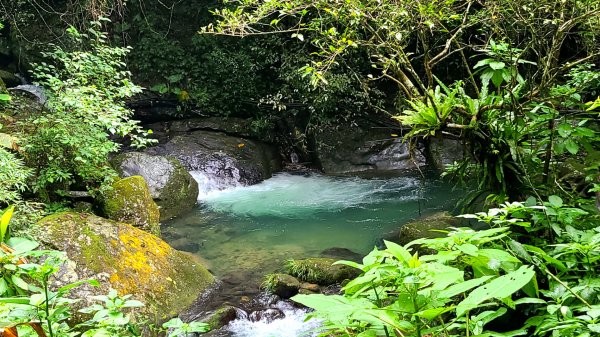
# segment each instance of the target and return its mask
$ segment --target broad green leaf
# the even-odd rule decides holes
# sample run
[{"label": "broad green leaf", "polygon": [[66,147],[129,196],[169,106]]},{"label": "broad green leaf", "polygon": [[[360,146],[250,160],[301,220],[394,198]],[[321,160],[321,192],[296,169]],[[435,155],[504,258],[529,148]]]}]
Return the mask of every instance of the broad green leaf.
[{"label": "broad green leaf", "polygon": [[572,139],[567,139],[564,143],[566,150],[573,155],[578,153],[579,151],[579,145]]},{"label": "broad green leaf", "polygon": [[549,202],[553,207],[558,208],[562,207],[563,203],[563,200],[559,197],[555,195],[550,195],[548,201],[549,199]]},{"label": "broad green leaf", "polygon": [[45,302],[46,298],[43,294],[34,294],[29,297],[29,304],[33,306],[39,306],[43,303]]},{"label": "broad green leaf", "polygon": [[59,292],[65,292],[84,284],[88,284],[96,287],[101,286],[99,282],[95,280],[83,280],[68,284],[62,287],[57,290]]},{"label": "broad green leaf", "polygon": [[457,245],[456,248],[465,254],[473,256],[477,256],[478,247],[472,244],[466,243],[467,244]]},{"label": "broad green leaf", "polygon": [[496,61],[491,61],[493,62],[489,62],[489,66],[494,70],[500,70],[505,68],[506,64],[504,62]]},{"label": "broad green leaf", "polygon": [[429,320],[432,320],[438,317],[442,314],[451,311],[452,311],[456,308],[453,306],[445,306],[447,307],[443,307],[433,308],[421,311],[413,315]]},{"label": "broad green leaf", "polygon": [[466,281],[449,287],[443,291],[441,291],[438,295],[439,298],[450,298],[463,293],[469,290],[478,286],[494,277],[492,276],[484,276],[479,278]]},{"label": "broad green leaf", "polygon": [[11,277],[11,281],[12,281],[14,285],[22,289],[27,290],[29,289],[28,284],[28,283],[23,280],[23,279],[16,275],[12,275]]},{"label": "broad green leaf", "polygon": [[325,295],[321,294],[305,295],[300,294],[293,297],[291,299],[296,302],[316,310],[318,314],[326,317],[331,320],[344,320],[358,311],[363,311],[369,309],[374,309],[375,305],[365,298],[348,298],[337,295]]},{"label": "broad green leaf", "polygon": [[36,249],[39,245],[39,243],[35,241],[23,238],[10,238],[7,242],[7,243],[15,252],[15,254],[21,254],[32,251],[32,250]]},{"label": "broad green leaf", "polygon": [[4,277],[1,277],[0,280],[0,296],[4,294],[9,291],[8,285]]},{"label": "broad green leaf", "polygon": [[17,304],[22,304],[29,305],[30,300],[29,299],[28,297],[18,297],[4,298],[0,297],[0,303]]},{"label": "broad green leaf", "polygon": [[544,305],[548,303],[545,300],[537,298],[525,297],[526,298],[521,298],[515,301],[514,302],[515,305],[526,304],[540,304]]},{"label": "broad green leaf", "polygon": [[515,271],[499,277],[487,284],[477,288],[470,293],[467,298],[458,304],[457,309],[457,316],[462,316],[466,311],[476,307],[481,303],[493,299],[502,299],[510,297],[514,293],[519,290],[529,282],[535,276],[535,272],[531,266],[523,266]]},{"label": "broad green leaf", "polygon": [[11,100],[11,96],[8,94],[0,93],[0,101],[9,101]]},{"label": "broad green leaf", "polygon": [[388,241],[383,240],[387,248],[387,251],[390,253],[400,261],[406,263],[412,259],[412,254],[405,248],[395,243]]}]

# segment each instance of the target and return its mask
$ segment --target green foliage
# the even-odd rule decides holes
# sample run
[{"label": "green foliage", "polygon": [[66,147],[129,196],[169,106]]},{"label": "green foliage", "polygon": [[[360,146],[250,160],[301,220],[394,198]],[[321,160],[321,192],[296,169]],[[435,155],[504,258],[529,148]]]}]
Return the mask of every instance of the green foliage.
[{"label": "green foliage", "polygon": [[314,265],[315,264],[310,263],[310,259],[300,260],[288,259],[284,265],[284,269],[286,273],[307,282],[317,283],[323,279],[322,271]]},{"label": "green foliage", "polygon": [[[343,287],[344,296],[298,295],[292,299],[317,310],[311,315],[325,320],[324,326],[325,332],[341,336],[470,336],[593,336],[598,332],[600,297],[600,280],[596,274],[600,264],[600,229],[597,215],[565,204],[559,196],[552,196],[540,205],[532,199],[525,203],[507,203],[486,212],[463,215],[486,223],[491,229],[476,231],[465,228],[456,228],[449,232],[447,237],[415,240],[403,247],[387,241],[385,250],[375,250],[365,257],[361,264],[347,261],[338,262],[360,269],[363,273]],[[486,325],[508,314],[508,309],[518,309],[522,326],[515,325],[512,331],[492,331]],[[429,253],[419,256],[419,251]]]},{"label": "green foliage", "polygon": [[87,308],[80,310],[80,312],[88,314],[93,314],[92,318],[79,326],[82,328],[88,329],[80,336],[85,337],[92,337],[109,336],[114,337],[139,336],[140,332],[136,324],[132,322],[131,315],[125,315],[124,310],[141,307],[144,305],[138,301],[129,299],[132,295],[119,296],[115,290],[110,290],[107,295],[94,296],[93,299],[102,303],[93,305]]},{"label": "green foliage", "polygon": [[[145,132],[131,118],[133,112],[125,108],[123,100],[141,91],[141,88],[131,83],[130,74],[125,68],[123,60],[130,50],[126,48],[109,47],[106,43],[106,34],[90,28],[87,34],[82,34],[71,28],[68,32],[81,49],[77,51],[66,51],[57,45],[52,52],[44,54],[53,64],[42,63],[35,66],[34,74],[40,84],[46,87],[49,93],[48,105],[50,112],[33,118],[26,123],[34,127],[33,132],[27,135],[24,140],[28,161],[36,170],[36,182],[33,188],[44,195],[52,189],[65,190],[75,183],[92,191],[105,181],[109,181],[115,174],[107,162],[108,155],[118,150],[119,145],[110,139],[111,135],[130,138],[133,146],[143,146],[151,142],[144,138]],[[96,23],[94,27],[99,28],[101,23]]]},{"label": "green foliage", "polygon": [[[343,2],[282,0],[278,1],[229,1],[233,6],[214,11],[219,22],[202,28],[204,34],[243,36],[269,32],[289,33],[293,40],[309,40],[314,50],[300,71],[313,85],[327,86],[338,65],[366,54],[373,69],[366,73],[359,73],[367,82],[379,79],[391,80],[397,87],[400,115],[397,119],[410,128],[408,137],[442,136],[467,140],[470,157],[464,162],[454,165],[452,174],[461,179],[475,180],[477,191],[467,197],[466,204],[478,202],[485,198],[492,204],[519,198],[535,189],[549,190],[549,194],[560,193],[571,198],[580,193],[582,186],[575,187],[576,191],[561,192],[561,188],[553,183],[563,179],[576,180],[581,177],[561,177],[561,164],[571,155],[587,163],[596,155],[597,137],[593,127],[584,125],[592,115],[586,113],[583,98],[594,99],[598,94],[598,69],[590,63],[598,60],[599,49],[596,17],[600,14],[600,1],[583,1],[573,0],[561,2],[524,0],[487,2],[476,6],[472,2],[448,1],[441,3],[437,1],[347,1]],[[567,47],[578,51],[567,58],[560,52]]]},{"label": "green foliage", "polygon": [[28,179],[33,171],[25,166],[23,160],[13,153],[8,151],[0,146],[0,204],[10,204],[15,202],[21,200],[21,193],[26,191]]},{"label": "green foliage", "polygon": [[175,318],[163,323],[162,327],[167,330],[167,336],[170,337],[188,336],[189,334],[206,332],[210,330],[209,324],[200,322],[195,322],[185,323],[179,318]]},{"label": "green foliage", "polygon": [[260,288],[265,290],[268,292],[273,293],[277,284],[279,281],[278,275],[273,273],[271,273],[264,276],[263,281],[260,286]]}]

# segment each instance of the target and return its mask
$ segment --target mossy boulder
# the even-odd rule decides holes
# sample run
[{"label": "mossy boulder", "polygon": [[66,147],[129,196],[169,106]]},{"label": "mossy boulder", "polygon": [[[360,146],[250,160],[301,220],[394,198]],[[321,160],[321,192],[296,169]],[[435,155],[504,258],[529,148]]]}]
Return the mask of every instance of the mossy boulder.
[{"label": "mossy boulder", "polygon": [[207,317],[201,321],[208,324],[211,330],[216,330],[221,328],[237,318],[237,311],[235,307],[231,306],[224,306],[207,315]]},{"label": "mossy boulder", "polygon": [[160,214],[158,206],[153,200],[146,182],[142,176],[131,176],[117,181],[113,184],[111,189],[104,193],[101,204],[103,214],[112,220],[127,223],[156,235],[160,234],[160,228],[159,224]]},{"label": "mossy boulder", "polygon": [[177,159],[171,157],[159,156],[154,156],[146,153],[138,152],[129,152],[118,155],[110,161],[122,177],[141,176],[146,180],[152,197],[160,208],[160,220],[165,220],[182,214],[192,209],[197,202],[198,194],[198,184],[188,171],[183,167]]},{"label": "mossy boulder", "polygon": [[333,265],[338,259],[330,258],[308,258],[304,259],[290,260],[286,263],[285,268],[286,272],[302,281],[306,282],[315,283],[319,285],[341,284],[344,280],[356,278],[360,274],[360,270],[344,265],[339,264]]},{"label": "mossy boulder", "polygon": [[297,294],[301,286],[301,284],[299,280],[292,276],[287,274],[272,274],[268,276],[266,283],[269,291],[274,294],[284,299],[288,299]]},{"label": "mossy boulder", "polygon": [[428,215],[427,215],[406,224],[402,226],[399,232],[398,243],[404,245],[412,241],[423,238],[432,238],[447,237],[445,233],[439,231],[446,231],[451,227],[456,227],[460,226],[460,219],[451,215],[447,212],[440,212]]},{"label": "mossy boulder", "polygon": [[107,293],[110,288],[117,290],[121,295],[130,294],[147,305],[141,312],[146,318],[159,320],[176,314],[188,307],[209,287],[214,283],[214,278],[196,257],[175,250],[159,238],[132,226],[85,213],[63,212],[46,217],[38,222],[39,239],[47,247],[67,252],[68,261],[60,270],[55,281],[57,287],[80,280],[95,279],[101,283],[101,287],[82,286],[75,289],[73,295],[82,299],[81,307],[89,306],[90,296]]}]

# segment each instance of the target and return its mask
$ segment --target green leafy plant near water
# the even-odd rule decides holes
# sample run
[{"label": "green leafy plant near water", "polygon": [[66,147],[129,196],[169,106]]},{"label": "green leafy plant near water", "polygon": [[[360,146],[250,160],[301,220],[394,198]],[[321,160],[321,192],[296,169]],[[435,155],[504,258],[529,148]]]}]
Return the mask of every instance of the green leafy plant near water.
[{"label": "green leafy plant near water", "polygon": [[110,136],[128,137],[133,145],[140,147],[152,142],[144,137],[147,133],[138,125],[137,121],[131,119],[133,112],[124,106],[124,100],[140,92],[141,88],[133,84],[130,79],[130,74],[125,68],[124,58],[129,52],[128,48],[112,47],[107,44],[107,33],[101,32],[102,22],[95,22],[85,34],[72,28],[67,31],[79,49],[68,51],[58,46],[54,46],[54,50],[44,54],[48,61],[35,65],[33,73],[39,83],[47,89],[49,94],[48,103],[49,113],[33,117],[23,124],[25,136],[23,148],[29,165],[35,168],[35,191],[48,198],[51,190],[68,190],[71,186],[83,188],[93,191],[106,182],[116,175],[107,162],[108,155],[118,150],[120,146]]},{"label": "green leafy plant near water", "polygon": [[[481,213],[463,216],[487,223],[491,229],[477,231],[467,228],[455,228],[444,238],[416,240],[403,247],[387,241],[385,250],[375,250],[365,257],[362,264],[346,261],[339,262],[362,270],[363,274],[343,287],[344,296],[298,295],[292,299],[317,310],[311,315],[324,320],[325,334],[333,333],[339,336],[592,336],[600,332],[600,279],[597,274],[600,267],[600,228],[598,224],[598,215],[565,205],[559,197],[553,195],[548,202],[537,206],[532,199],[526,203],[512,203]],[[512,330],[505,328],[498,332],[497,320],[511,323]]]},{"label": "green leafy plant near water", "polygon": [[[0,301],[0,326],[5,333],[8,329],[13,336],[64,337],[114,337],[141,336],[141,329],[145,327],[132,310],[144,306],[140,301],[132,300],[130,295],[119,296],[115,290],[111,290],[107,295],[92,296],[97,303],[78,311],[91,318],[74,326],[67,324],[73,313],[73,305],[82,299],[73,299],[70,295],[70,291],[84,284],[99,286],[99,282],[92,280],[79,281],[56,288],[52,286],[52,280],[66,260],[66,253],[50,250],[38,250],[39,244],[31,240],[17,237],[9,238],[7,234],[13,211],[12,207],[5,210],[0,218]],[[178,317],[163,324],[156,332],[167,332],[168,336],[183,336],[189,333],[209,331],[208,325],[200,322],[184,323]]]}]

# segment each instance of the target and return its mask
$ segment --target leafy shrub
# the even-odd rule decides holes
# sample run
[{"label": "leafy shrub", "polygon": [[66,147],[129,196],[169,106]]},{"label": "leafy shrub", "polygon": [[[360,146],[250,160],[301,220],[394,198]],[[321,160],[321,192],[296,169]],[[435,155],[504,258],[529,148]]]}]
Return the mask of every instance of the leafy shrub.
[{"label": "leafy shrub", "polygon": [[0,146],[0,204],[10,204],[15,202],[21,200],[21,193],[27,189],[27,181],[31,174],[31,169],[25,167],[23,160],[13,153],[6,150]]},{"label": "leafy shrub", "polygon": [[[600,279],[597,274],[600,267],[600,229],[598,215],[567,205],[557,196],[552,196],[540,206],[532,199],[525,203],[507,203],[486,212],[462,216],[487,223],[492,228],[480,231],[463,228],[452,229],[445,238],[415,240],[403,247],[387,241],[385,250],[375,250],[365,257],[362,264],[346,261],[338,262],[360,269],[363,273],[343,288],[344,296],[298,295],[292,299],[317,310],[312,316],[324,319],[324,331],[340,336],[525,336],[595,336],[600,330]],[[508,313],[512,309],[518,309],[519,319],[508,317],[515,325],[512,331],[493,331],[491,323]],[[420,257],[418,251],[434,252]]]},{"label": "leafy shrub", "polygon": [[107,35],[96,30],[102,25],[98,22],[84,35],[72,28],[67,31],[81,51],[67,51],[58,46],[54,46],[54,51],[44,54],[53,64],[43,63],[37,64],[34,69],[34,75],[40,84],[47,88],[49,92],[48,105],[49,113],[34,117],[25,123],[34,129],[24,140],[28,161],[34,167],[37,179],[33,188],[47,198],[50,189],[67,190],[73,183],[92,191],[111,178],[116,175],[107,162],[107,155],[119,149],[119,145],[112,140],[111,136],[129,137],[133,145],[141,147],[149,143],[143,136],[147,134],[131,117],[133,112],[125,107],[123,100],[142,90],[131,82],[123,60],[130,49],[107,46]]}]

